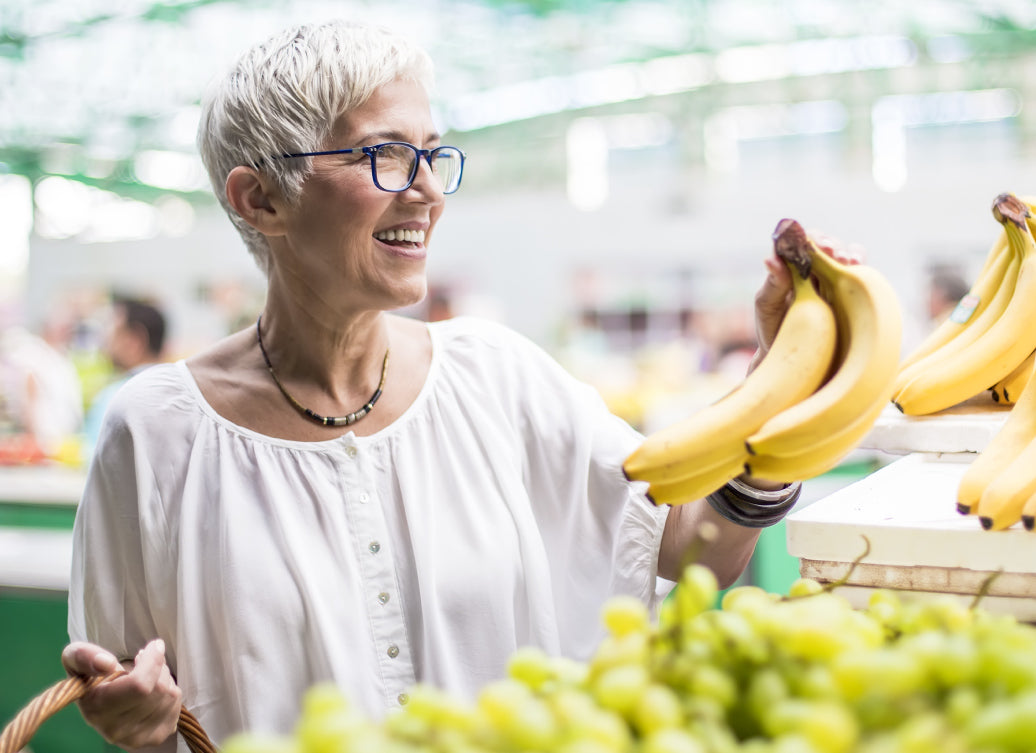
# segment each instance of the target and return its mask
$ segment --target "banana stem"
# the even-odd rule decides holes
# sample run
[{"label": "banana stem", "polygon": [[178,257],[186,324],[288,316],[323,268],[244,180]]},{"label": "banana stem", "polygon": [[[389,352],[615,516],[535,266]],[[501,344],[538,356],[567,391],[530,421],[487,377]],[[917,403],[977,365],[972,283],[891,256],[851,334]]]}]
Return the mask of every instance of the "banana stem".
[{"label": "banana stem", "polygon": [[773,233],[774,250],[777,256],[790,266],[794,267],[803,279],[809,278],[812,270],[812,260],[813,252],[807,235],[803,227],[795,219],[781,219]]},{"label": "banana stem", "polygon": [[1032,216],[1027,204],[1023,202],[1011,193],[1001,193],[994,199],[992,211],[997,222],[1003,224],[1008,221],[1012,223],[1019,228],[1025,228],[1026,220]]}]

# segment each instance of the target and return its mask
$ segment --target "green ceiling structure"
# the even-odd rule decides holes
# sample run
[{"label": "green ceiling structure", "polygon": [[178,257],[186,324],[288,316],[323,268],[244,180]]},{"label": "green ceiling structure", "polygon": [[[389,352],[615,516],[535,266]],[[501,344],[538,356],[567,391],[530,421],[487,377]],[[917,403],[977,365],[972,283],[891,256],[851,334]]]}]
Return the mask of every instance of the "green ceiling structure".
[{"label": "green ceiling structure", "polygon": [[[208,192],[201,180],[192,185],[156,185],[140,175],[139,155],[159,151],[193,157],[197,99],[207,81],[245,45],[288,23],[337,15],[362,15],[413,32],[437,61],[442,111],[456,125],[450,104],[525,82],[583,75],[628,64],[698,54],[710,65],[728,49],[881,36],[910,40],[919,52],[913,66],[967,65],[978,71],[975,86],[990,86],[999,73],[988,68],[1036,51],[1036,5],[1029,0],[982,2],[943,0],[849,2],[832,0],[609,0],[373,0],[369,2],[318,0],[181,0],[1,0],[0,5],[0,170],[37,180],[53,173],[145,200],[171,191],[200,201]],[[632,112],[657,107],[661,95],[648,93],[619,102],[578,103],[518,118],[527,139],[562,133],[556,123],[605,106]],[[701,107],[738,97],[714,92],[746,85],[714,77],[703,84],[663,95],[669,99],[696,99]],[[476,126],[466,137],[479,144],[491,143],[497,136],[514,140],[516,122]],[[853,75],[871,76],[875,90],[887,84],[887,70],[879,66]],[[770,83],[792,100],[801,95],[796,87],[780,81]],[[697,105],[667,106],[678,115]]]}]

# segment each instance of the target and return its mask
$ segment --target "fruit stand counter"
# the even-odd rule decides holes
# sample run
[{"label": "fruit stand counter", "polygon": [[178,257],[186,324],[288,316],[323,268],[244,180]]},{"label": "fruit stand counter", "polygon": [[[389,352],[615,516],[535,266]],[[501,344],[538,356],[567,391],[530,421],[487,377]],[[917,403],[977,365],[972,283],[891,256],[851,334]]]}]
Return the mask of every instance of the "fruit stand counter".
[{"label": "fruit stand counter", "polygon": [[78,502],[85,479],[84,472],[57,465],[0,467],[0,596],[14,591],[44,592],[60,592],[62,599],[67,591],[71,546],[71,531]]},{"label": "fruit stand counter", "polygon": [[0,466],[0,526],[42,528],[71,529],[76,507],[85,481],[85,472],[60,465],[25,465],[21,466]]},{"label": "fruit stand counter", "polygon": [[[83,472],[62,466],[0,466],[0,644],[7,647],[2,683],[0,687],[0,725],[4,725],[35,695],[64,677],[59,655],[67,640],[67,593],[71,553],[71,528],[84,480]],[[33,753],[97,753],[119,751],[86,726],[74,706],[63,709],[42,726],[32,743]]]},{"label": "fruit stand counter", "polygon": [[[1000,531],[984,531],[976,517],[960,515],[956,509],[956,489],[965,469],[1002,425],[1009,411],[983,398],[936,415],[915,418],[903,416],[890,405],[861,446],[902,456],[872,474],[792,514],[786,522],[788,553],[799,559],[801,574],[827,582],[847,578],[842,593],[860,607],[874,588],[899,588],[919,597],[929,594],[951,594],[970,603],[985,585],[982,603],[988,610],[1009,613],[1026,622],[1036,622],[1036,535],[1019,525]],[[866,552],[855,568],[851,563]]]}]

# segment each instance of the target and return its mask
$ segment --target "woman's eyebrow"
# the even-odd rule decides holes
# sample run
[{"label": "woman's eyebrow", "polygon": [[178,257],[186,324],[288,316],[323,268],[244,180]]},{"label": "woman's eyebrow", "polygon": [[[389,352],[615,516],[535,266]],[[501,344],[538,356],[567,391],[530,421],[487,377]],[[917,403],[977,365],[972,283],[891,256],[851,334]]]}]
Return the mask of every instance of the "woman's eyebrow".
[{"label": "woman's eyebrow", "polygon": [[[399,141],[409,143],[408,139],[408,135],[400,131],[392,130],[378,131],[366,134],[355,142],[364,145],[374,145],[372,144],[394,141]],[[422,143],[437,142],[441,140],[441,135],[436,131],[432,131],[425,135]]]}]

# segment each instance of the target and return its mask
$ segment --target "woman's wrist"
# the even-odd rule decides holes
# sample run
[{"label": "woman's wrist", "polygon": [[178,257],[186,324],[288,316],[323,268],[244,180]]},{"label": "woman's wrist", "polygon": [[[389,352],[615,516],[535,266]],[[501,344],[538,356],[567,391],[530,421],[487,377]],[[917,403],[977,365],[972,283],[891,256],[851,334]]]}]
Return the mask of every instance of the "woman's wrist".
[{"label": "woman's wrist", "polygon": [[791,512],[801,493],[801,482],[795,482],[776,489],[764,489],[751,485],[741,478],[735,478],[719,489],[706,496],[706,500],[720,516],[738,525],[751,528],[769,527],[779,522]]},{"label": "woman's wrist", "polygon": [[748,487],[761,491],[777,491],[788,488],[792,485],[786,482],[774,481],[768,479],[756,477],[745,473],[733,479]]}]

